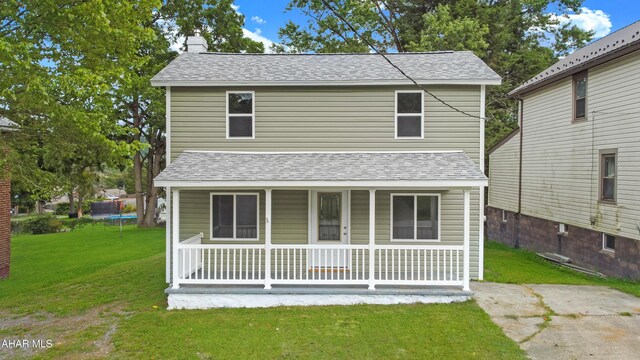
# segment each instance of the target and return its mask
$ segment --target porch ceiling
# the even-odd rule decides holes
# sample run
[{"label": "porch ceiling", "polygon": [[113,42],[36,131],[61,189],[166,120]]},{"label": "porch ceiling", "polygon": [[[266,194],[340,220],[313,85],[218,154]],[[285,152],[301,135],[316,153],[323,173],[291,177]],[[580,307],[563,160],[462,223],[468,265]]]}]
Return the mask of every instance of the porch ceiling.
[{"label": "porch ceiling", "polygon": [[487,179],[475,163],[463,152],[288,152],[213,152],[185,151],[155,179],[155,186],[191,187],[208,186],[263,186],[267,187],[318,186],[371,187],[376,186],[462,187],[485,186]]}]

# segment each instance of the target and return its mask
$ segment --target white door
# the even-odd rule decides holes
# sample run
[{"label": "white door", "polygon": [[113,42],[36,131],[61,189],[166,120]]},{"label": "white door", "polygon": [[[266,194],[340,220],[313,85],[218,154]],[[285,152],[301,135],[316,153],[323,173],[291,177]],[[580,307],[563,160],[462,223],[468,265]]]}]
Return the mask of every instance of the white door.
[{"label": "white door", "polygon": [[348,204],[349,206],[348,191],[311,191],[311,243],[328,247],[325,249],[312,250],[311,267],[334,268],[348,268],[349,251],[345,249],[338,249],[330,250],[333,245],[344,245],[349,243]]}]

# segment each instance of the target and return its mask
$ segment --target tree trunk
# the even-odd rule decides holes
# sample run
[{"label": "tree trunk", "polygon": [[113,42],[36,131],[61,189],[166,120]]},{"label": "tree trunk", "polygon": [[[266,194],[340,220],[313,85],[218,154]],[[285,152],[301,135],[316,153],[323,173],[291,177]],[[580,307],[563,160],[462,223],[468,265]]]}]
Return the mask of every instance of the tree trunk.
[{"label": "tree trunk", "polygon": [[143,188],[142,181],[142,176],[143,166],[140,152],[138,151],[134,157],[134,177],[136,201],[137,226],[145,226],[144,221],[144,215],[145,209]]},{"label": "tree trunk", "polygon": [[71,190],[68,195],[69,199],[69,214],[73,214],[76,213],[75,206],[74,198],[73,194],[73,190]]},{"label": "tree trunk", "polygon": [[77,206],[78,204],[77,214],[77,218],[82,218],[83,214],[83,209],[82,211],[83,205],[83,197],[80,193],[78,196],[78,201]]}]

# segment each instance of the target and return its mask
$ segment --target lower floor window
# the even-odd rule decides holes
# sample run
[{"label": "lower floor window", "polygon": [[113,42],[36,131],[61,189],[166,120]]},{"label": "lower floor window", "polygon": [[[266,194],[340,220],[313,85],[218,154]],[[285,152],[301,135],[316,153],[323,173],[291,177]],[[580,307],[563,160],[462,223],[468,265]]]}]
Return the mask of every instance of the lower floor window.
[{"label": "lower floor window", "polygon": [[610,235],[603,233],[603,249],[606,250],[614,251],[615,249],[615,236]]},{"label": "lower floor window", "polygon": [[231,239],[254,240],[258,240],[258,194],[250,193],[213,193],[211,196],[211,239]]},{"label": "lower floor window", "polygon": [[433,195],[411,194],[392,194],[391,198],[392,224],[392,240],[439,240],[439,224],[440,196],[437,194]]}]

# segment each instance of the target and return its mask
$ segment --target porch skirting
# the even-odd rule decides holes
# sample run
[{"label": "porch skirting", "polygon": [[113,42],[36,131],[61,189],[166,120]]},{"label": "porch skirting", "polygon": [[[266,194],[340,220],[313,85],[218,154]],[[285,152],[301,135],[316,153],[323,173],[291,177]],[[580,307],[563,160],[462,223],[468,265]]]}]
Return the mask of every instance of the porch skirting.
[{"label": "porch skirting", "polygon": [[462,302],[471,299],[472,292],[452,288],[434,288],[422,289],[388,288],[375,290],[331,287],[323,288],[314,288],[300,287],[264,289],[245,287],[182,287],[178,289],[169,288],[164,291],[168,294],[168,309],[246,308],[256,308],[286,306],[312,306],[335,305],[376,304],[385,305],[423,303],[445,303]]}]

